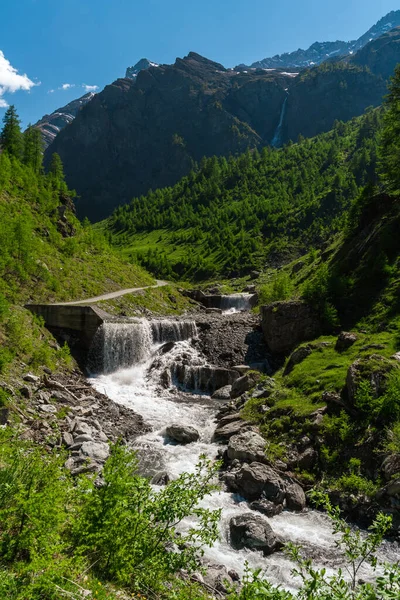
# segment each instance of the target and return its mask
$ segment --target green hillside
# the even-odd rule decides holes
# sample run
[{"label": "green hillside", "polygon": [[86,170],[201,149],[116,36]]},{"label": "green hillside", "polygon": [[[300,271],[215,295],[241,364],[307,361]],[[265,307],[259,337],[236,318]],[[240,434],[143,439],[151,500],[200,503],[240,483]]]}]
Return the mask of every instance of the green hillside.
[{"label": "green hillside", "polygon": [[56,157],[48,174],[44,174],[41,167],[40,139],[34,131],[30,130],[23,136],[19,129],[18,118],[12,106],[8,111],[1,139],[3,149],[0,158],[0,373],[10,367],[15,360],[22,359],[30,365],[52,363],[60,358],[48,345],[49,335],[42,326],[22,305],[28,302],[52,302],[84,298],[127,287],[143,286],[153,283],[152,277],[141,268],[123,261],[108,244],[100,233],[94,231],[89,223],[80,223],[74,213],[73,194],[65,186],[61,162]]},{"label": "green hillside", "polygon": [[264,148],[262,152],[248,152],[240,157],[203,159],[200,165],[173,187],[150,192],[147,196],[133,199],[130,204],[120,207],[101,226],[115,245],[122,249],[124,256],[138,261],[159,276],[186,279],[202,279],[244,274],[253,269],[262,269],[267,265],[286,262],[308,251],[311,246],[321,247],[336,233],[342,229],[346,220],[346,211],[365,185],[375,177],[377,138],[382,112],[375,110],[347,123],[337,122],[333,131],[310,139],[303,139],[280,150]]}]

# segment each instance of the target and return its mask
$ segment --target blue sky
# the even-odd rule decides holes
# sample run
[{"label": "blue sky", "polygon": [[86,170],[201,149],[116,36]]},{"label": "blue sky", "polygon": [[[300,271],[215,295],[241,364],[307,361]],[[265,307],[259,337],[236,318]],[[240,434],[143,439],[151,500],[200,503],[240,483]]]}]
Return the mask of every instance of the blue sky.
[{"label": "blue sky", "polygon": [[24,125],[84,94],[87,86],[96,86],[100,89],[125,73],[125,69],[144,57],[159,63],[172,63],[178,55],[182,57],[192,50],[230,67],[240,63],[250,63],[268,56],[308,46],[315,41],[346,40],[357,38],[389,11],[400,9],[400,2],[389,0],[337,0],[330,2],[317,0],[159,0],[1,0],[0,39],[0,90],[0,118],[7,102],[15,104]]}]

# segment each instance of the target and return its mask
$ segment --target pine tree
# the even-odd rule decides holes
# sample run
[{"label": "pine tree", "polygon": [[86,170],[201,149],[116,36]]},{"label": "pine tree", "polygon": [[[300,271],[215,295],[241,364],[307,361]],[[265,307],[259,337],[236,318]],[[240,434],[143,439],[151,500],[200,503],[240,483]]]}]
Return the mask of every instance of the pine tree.
[{"label": "pine tree", "polygon": [[387,187],[388,191],[396,193],[400,193],[400,64],[396,68],[389,87],[389,93],[386,99],[387,112],[384,117],[384,126],[380,142],[379,151],[379,171],[383,182]]},{"label": "pine tree", "polygon": [[58,153],[53,153],[52,156],[49,169],[49,178],[53,185],[53,187],[61,191],[65,191],[67,189],[65,183],[63,165],[60,157]]},{"label": "pine tree", "polygon": [[28,166],[31,166],[36,173],[40,172],[42,164],[43,152],[43,143],[40,130],[37,129],[29,125],[23,136],[24,146],[23,163]]},{"label": "pine tree", "polygon": [[14,156],[19,159],[22,157],[23,147],[23,140],[20,126],[20,122],[14,105],[11,105],[6,112],[3,119],[3,128],[0,134],[0,142],[3,151],[8,153],[10,156]]}]

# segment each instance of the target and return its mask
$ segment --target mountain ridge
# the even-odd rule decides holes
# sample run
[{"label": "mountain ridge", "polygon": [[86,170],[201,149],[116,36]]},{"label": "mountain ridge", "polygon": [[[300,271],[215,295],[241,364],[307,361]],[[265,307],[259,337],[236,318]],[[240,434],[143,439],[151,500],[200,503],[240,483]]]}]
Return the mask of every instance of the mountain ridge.
[{"label": "mountain ridge", "polygon": [[244,64],[237,65],[236,69],[267,68],[304,68],[320,64],[325,61],[334,58],[349,56],[360,50],[369,42],[379,37],[395,27],[400,26],[400,10],[392,11],[383,17],[358,39],[347,42],[341,40],[325,42],[315,42],[307,49],[301,49],[291,52],[287,52],[257,61],[248,66]]}]

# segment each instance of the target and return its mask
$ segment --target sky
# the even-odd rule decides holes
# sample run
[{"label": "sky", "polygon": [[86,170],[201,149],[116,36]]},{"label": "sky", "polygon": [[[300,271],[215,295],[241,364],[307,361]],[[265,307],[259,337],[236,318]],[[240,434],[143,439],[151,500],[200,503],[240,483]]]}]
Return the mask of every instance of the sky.
[{"label": "sky", "polygon": [[380,18],[392,10],[400,9],[400,0],[336,0],[332,2],[320,0],[151,0],[1,0],[0,39],[0,119],[9,104],[15,104],[23,125],[36,122],[39,118],[91,90],[101,90],[107,84],[124,75],[126,68],[144,57],[155,62],[169,64],[193,50],[228,67],[243,63],[248,64],[269,56],[310,46],[315,41],[351,40],[360,37]]}]

